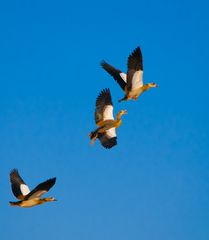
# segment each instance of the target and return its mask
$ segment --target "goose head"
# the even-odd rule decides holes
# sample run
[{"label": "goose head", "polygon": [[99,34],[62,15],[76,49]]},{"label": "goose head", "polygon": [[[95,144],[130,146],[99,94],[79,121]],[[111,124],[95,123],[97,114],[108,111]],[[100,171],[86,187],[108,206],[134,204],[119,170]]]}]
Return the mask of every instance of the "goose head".
[{"label": "goose head", "polygon": [[51,202],[56,201],[58,200],[53,197],[48,197],[43,199],[47,202]]},{"label": "goose head", "polygon": [[121,117],[123,115],[127,114],[127,110],[120,110],[117,115],[119,116],[117,117]]},{"label": "goose head", "polygon": [[149,85],[148,86],[151,88],[157,88],[158,86],[156,83],[152,82],[147,84]]}]

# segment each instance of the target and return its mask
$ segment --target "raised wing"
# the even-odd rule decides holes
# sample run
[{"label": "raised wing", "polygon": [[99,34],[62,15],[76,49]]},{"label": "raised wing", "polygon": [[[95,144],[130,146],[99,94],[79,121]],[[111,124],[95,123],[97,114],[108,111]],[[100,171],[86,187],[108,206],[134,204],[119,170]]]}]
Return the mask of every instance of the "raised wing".
[{"label": "raised wing", "polygon": [[100,93],[96,100],[95,120],[97,125],[100,126],[100,122],[109,119],[114,119],[113,116],[113,106],[110,91],[107,87],[107,89],[103,89]]},{"label": "raised wing", "polygon": [[108,149],[113,147],[113,146],[117,145],[117,139],[116,132],[115,128],[110,128],[112,129],[109,129],[103,133],[99,134],[98,137],[103,147],[108,148]]},{"label": "raised wing", "polygon": [[140,47],[137,47],[131,54],[128,59],[128,64],[127,81],[127,90],[129,91],[134,90],[143,86],[143,79],[142,81],[143,73],[143,60],[141,51]]},{"label": "raised wing", "polygon": [[32,190],[25,198],[25,200],[33,199],[36,198],[40,198],[42,195],[50,190],[50,188],[52,188],[56,181],[56,178],[52,178],[48,180],[45,180],[47,181],[41,183],[35,187],[36,188]]},{"label": "raised wing", "polygon": [[115,68],[106,62],[104,61],[102,61],[101,64],[102,68],[108,72],[117,82],[123,90],[125,90],[126,82],[127,82],[126,78],[126,74],[121,72],[121,71]]},{"label": "raised wing", "polygon": [[30,193],[30,191],[28,187],[20,176],[17,169],[13,169],[10,173],[10,179],[12,191],[15,197],[21,200],[23,200],[26,195]]}]

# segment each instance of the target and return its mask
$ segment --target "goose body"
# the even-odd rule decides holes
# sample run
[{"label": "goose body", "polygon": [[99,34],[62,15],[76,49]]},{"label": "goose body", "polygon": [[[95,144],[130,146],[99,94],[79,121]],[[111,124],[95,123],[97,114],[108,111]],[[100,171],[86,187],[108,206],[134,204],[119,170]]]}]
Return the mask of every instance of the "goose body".
[{"label": "goose body", "polygon": [[143,84],[143,60],[141,51],[140,47],[137,47],[131,54],[128,58],[128,67],[127,74],[126,74],[107,63],[108,62],[102,61],[101,64],[102,68],[110,74],[117,82],[122,89],[124,91],[125,95],[122,99],[119,100],[119,102],[128,100],[132,99],[135,100],[144,92],[150,89],[150,88],[157,87],[157,84],[152,82],[153,83]]},{"label": "goose body", "polygon": [[116,119],[114,119],[113,114],[113,106],[110,91],[109,89],[103,89],[97,98],[96,102],[95,119],[96,124],[98,128],[89,134],[90,139],[92,144],[96,141],[97,137],[99,139],[103,147],[107,148],[111,148],[117,144],[116,128],[120,127],[120,126],[122,122],[121,117],[122,115],[127,113],[127,111],[125,110],[121,110],[117,115]]},{"label": "goose body", "polygon": [[31,192],[28,187],[25,183],[22,178],[21,178],[17,169],[13,169],[10,173],[10,179],[12,191],[15,197],[21,201],[14,202],[10,202],[10,206],[17,206],[25,208],[27,208],[42,204],[49,202],[56,201],[56,199],[52,197],[42,198],[41,198],[44,193],[48,192],[51,187],[55,184],[56,180],[56,178],[52,178],[45,181],[36,186]]},{"label": "goose body", "polygon": [[28,200],[23,201],[25,200],[14,202],[10,202],[10,205],[13,206],[17,206],[25,208],[33,207],[44,203],[48,201],[51,201],[49,200],[45,200],[48,198],[43,199],[36,198]]}]

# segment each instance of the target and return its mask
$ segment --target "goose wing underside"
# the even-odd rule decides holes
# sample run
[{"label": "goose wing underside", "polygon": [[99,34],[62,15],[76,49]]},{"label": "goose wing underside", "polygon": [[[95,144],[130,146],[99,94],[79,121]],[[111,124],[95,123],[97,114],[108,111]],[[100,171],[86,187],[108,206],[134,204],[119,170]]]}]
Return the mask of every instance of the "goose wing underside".
[{"label": "goose wing underside", "polygon": [[142,85],[143,87],[143,82],[142,78],[143,74],[143,60],[141,51],[140,47],[137,47],[131,54],[128,59],[128,64],[127,81],[127,90],[130,91],[141,87]]},{"label": "goose wing underside", "polygon": [[111,96],[110,91],[109,89],[103,89],[98,96],[96,100],[95,120],[95,121],[98,126],[99,124],[99,123],[105,120],[109,119],[113,119],[113,105]]},{"label": "goose wing underside", "polygon": [[25,200],[33,199],[35,198],[39,198],[45,193],[49,191],[54,185],[56,181],[56,178],[52,178],[47,180],[46,181],[41,183],[34,188],[25,198]]},{"label": "goose wing underside", "polygon": [[125,90],[126,82],[126,74],[117,69],[106,62],[104,61],[102,61],[101,64],[102,68],[105,70],[112,76],[122,89],[123,91]]},{"label": "goose wing underside", "polygon": [[22,200],[24,199],[26,195],[30,193],[30,191],[28,187],[20,176],[18,171],[17,169],[13,169],[10,173],[10,179],[12,191],[14,195],[17,199]]},{"label": "goose wing underside", "polygon": [[103,147],[107,148],[107,149],[111,148],[116,145],[117,145],[117,139],[116,132],[115,128],[111,128],[111,129],[105,131],[105,133],[99,134],[98,137]]}]

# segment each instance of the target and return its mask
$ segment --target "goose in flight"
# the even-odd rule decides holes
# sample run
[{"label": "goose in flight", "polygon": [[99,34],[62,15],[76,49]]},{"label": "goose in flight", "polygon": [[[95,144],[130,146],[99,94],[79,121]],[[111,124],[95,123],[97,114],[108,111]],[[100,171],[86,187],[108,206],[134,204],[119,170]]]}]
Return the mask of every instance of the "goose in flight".
[{"label": "goose in flight", "polygon": [[17,206],[26,208],[31,207],[48,202],[56,201],[56,199],[52,197],[42,198],[41,197],[44,193],[48,192],[51,187],[55,184],[56,180],[56,178],[52,178],[47,180],[48,181],[43,182],[38,185],[31,191],[30,192],[29,187],[28,187],[20,176],[17,169],[13,169],[10,173],[10,179],[12,191],[15,197],[21,201],[14,202],[10,202],[10,206]]},{"label": "goose in flight", "polygon": [[127,112],[126,110],[122,110],[118,112],[116,119],[117,120],[114,120],[113,113],[113,105],[111,97],[110,90],[109,89],[105,89],[101,91],[96,100],[95,121],[98,128],[90,133],[89,136],[91,140],[91,145],[95,142],[97,138],[99,139],[103,147],[107,148],[107,149],[111,148],[117,144],[116,128],[117,128],[122,124],[121,116],[128,113]]},{"label": "goose in flight", "polygon": [[122,89],[124,91],[125,95],[122,99],[119,100],[119,102],[129,100],[131,99],[135,100],[145,91],[149,90],[151,88],[155,88],[159,86],[155,83],[153,82],[151,83],[143,84],[143,62],[142,55],[140,47],[137,47],[130,55],[128,58],[128,66],[127,74],[126,74],[107,63],[108,62],[102,61],[101,64],[102,68],[105,70],[115,79]]}]

